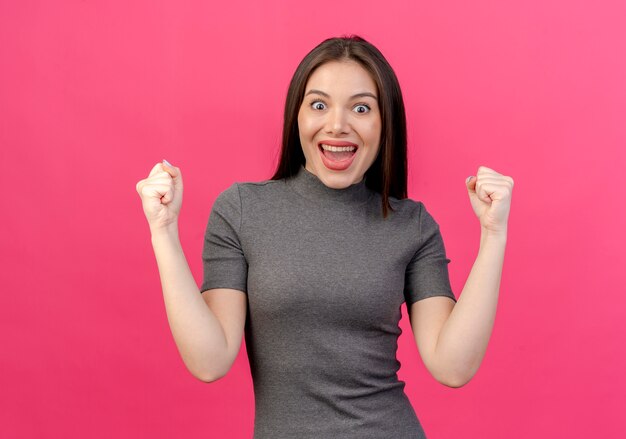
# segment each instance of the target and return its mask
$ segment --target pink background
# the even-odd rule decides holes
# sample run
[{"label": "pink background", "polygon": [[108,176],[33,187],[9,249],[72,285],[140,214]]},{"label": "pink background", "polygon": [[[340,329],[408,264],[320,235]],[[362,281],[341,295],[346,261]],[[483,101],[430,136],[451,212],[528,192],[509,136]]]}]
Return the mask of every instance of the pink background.
[{"label": "pink background", "polygon": [[449,389],[437,383],[422,366],[405,317],[400,341],[401,379],[429,438],[624,437],[626,392],[624,233],[626,200],[621,189],[626,158],[626,2],[550,0],[401,2],[387,1],[250,2],[98,1],[1,1],[0,6],[0,240],[0,437],[56,437],[216,437],[251,438],[254,412],[252,386],[244,349],[227,377],[209,385],[196,380],[185,368],[169,331],[147,225],[134,186],[163,157],[182,169],[186,185],[181,224],[181,240],[197,281],[202,275],[200,254],[204,229],[214,198],[233,182],[269,179],[277,160],[283,104],[288,82],[300,59],[323,38],[348,33],[359,33],[379,47],[394,67],[402,85],[408,113],[410,141],[410,197],[423,201],[440,225],[448,251],[453,289],[458,296],[478,250],[479,228],[463,183],[482,164],[515,178],[508,244],[497,319],[489,348],[479,373],[462,389]]}]

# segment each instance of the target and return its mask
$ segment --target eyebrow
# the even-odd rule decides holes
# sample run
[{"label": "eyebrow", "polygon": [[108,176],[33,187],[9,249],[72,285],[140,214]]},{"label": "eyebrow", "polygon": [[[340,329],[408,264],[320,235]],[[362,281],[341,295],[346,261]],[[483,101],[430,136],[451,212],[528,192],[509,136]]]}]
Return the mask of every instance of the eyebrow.
[{"label": "eyebrow", "polygon": [[[376,95],[372,93],[368,92],[362,92],[351,96],[350,99],[358,98],[363,97],[370,97],[376,100],[378,99]],[[320,90],[315,89],[311,89],[304,95],[307,96],[310,94],[318,94],[327,98],[330,98],[330,95]]]}]

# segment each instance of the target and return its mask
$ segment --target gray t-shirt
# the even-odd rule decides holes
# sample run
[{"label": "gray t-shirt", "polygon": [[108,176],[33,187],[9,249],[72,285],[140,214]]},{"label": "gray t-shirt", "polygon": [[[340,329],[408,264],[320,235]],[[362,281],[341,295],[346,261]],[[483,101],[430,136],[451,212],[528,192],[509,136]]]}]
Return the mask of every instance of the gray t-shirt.
[{"label": "gray t-shirt", "polygon": [[367,188],[364,180],[344,189],[333,189],[326,186],[302,166],[297,176],[288,179],[250,183],[235,183],[219,195],[213,206],[206,231],[203,255],[205,277],[200,291],[216,288],[232,288],[247,293],[248,304],[245,338],[255,393],[254,439],[311,438],[357,439],[424,438],[424,432],[397,376],[400,364],[396,357],[401,305],[433,296],[446,296],[456,301],[450,285],[444,244],[437,224],[421,202],[391,198],[392,210],[384,220],[381,210],[381,195]]}]

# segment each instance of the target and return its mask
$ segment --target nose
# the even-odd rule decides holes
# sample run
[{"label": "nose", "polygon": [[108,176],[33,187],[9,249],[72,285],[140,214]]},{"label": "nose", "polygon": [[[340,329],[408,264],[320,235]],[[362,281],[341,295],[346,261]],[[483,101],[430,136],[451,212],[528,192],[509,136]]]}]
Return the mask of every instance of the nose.
[{"label": "nose", "polygon": [[345,134],[349,132],[349,124],[347,120],[347,116],[344,110],[340,108],[336,107],[327,113],[327,118],[325,126],[325,130],[327,134],[331,134],[336,135]]}]

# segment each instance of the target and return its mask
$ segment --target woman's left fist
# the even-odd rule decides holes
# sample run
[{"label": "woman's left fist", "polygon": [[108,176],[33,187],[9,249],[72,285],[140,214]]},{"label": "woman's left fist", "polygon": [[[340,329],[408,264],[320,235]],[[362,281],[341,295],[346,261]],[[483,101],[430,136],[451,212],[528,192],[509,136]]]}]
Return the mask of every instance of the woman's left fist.
[{"label": "woman's left fist", "polygon": [[492,169],[483,166],[479,166],[476,176],[469,177],[466,182],[466,185],[473,209],[479,220],[482,228],[486,231],[505,234],[507,233],[507,225],[510,208],[512,192],[514,182],[511,177],[500,174]]}]

